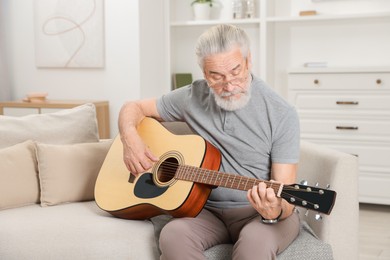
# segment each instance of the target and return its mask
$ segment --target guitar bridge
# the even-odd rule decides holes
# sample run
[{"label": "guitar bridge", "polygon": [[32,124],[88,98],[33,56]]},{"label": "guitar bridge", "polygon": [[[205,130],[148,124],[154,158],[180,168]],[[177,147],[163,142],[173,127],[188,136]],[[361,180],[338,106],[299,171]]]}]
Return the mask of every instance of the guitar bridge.
[{"label": "guitar bridge", "polygon": [[134,183],[135,179],[135,176],[130,172],[130,174],[128,182],[130,183]]}]

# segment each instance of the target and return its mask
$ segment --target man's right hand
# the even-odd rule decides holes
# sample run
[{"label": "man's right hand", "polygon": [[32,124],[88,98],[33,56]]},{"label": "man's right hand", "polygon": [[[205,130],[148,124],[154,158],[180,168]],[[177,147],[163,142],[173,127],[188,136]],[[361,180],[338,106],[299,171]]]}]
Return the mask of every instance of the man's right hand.
[{"label": "man's right hand", "polygon": [[125,164],[127,168],[132,174],[136,176],[146,171],[152,167],[154,163],[158,161],[159,158],[154,155],[143,141],[135,129],[129,129],[126,134],[126,136],[121,136],[121,140],[123,144],[123,159]]},{"label": "man's right hand", "polygon": [[148,117],[152,117],[157,119],[161,119],[157,110],[156,99],[147,99],[131,102],[126,102],[122,107],[120,112],[118,125],[122,143],[123,143],[123,159],[127,168],[132,174],[136,176],[146,171],[152,167],[154,162],[158,161],[158,159],[150,150],[143,141],[139,135],[136,128],[143,118]]}]

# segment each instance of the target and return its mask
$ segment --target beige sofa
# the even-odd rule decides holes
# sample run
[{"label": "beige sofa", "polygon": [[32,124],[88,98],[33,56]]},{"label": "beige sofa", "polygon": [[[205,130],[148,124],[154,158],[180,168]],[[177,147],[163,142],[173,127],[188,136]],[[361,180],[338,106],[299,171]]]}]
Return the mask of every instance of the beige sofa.
[{"label": "beige sofa", "polygon": [[[97,174],[110,145],[110,141],[99,141],[93,105],[88,105],[47,115],[36,115],[15,120],[7,117],[0,117],[0,259],[158,259],[159,253],[157,243],[159,231],[169,218],[165,216],[156,217],[151,220],[139,221],[118,219],[99,209],[93,199],[93,188]],[[324,148],[307,142],[301,142],[301,159],[299,167],[299,179],[305,179],[313,185],[317,182],[324,186],[328,184],[339,193],[331,216],[324,216],[321,222],[314,221],[314,213],[304,216],[305,211],[301,209],[302,221],[301,232],[297,239],[289,248],[279,255],[277,259],[332,259],[332,250],[334,259],[358,259],[358,212],[357,189],[357,161],[355,157]],[[208,259],[229,259],[231,252],[231,245],[220,245],[210,249],[205,253]],[[185,132],[182,124],[170,124],[168,128],[179,133]],[[313,229],[319,240],[314,236]]]}]

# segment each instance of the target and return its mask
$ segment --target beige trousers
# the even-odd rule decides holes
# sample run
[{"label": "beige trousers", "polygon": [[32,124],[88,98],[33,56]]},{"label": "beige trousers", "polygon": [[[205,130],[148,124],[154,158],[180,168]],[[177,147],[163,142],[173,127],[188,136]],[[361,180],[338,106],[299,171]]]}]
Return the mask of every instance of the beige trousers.
[{"label": "beige trousers", "polygon": [[202,210],[200,214],[194,218],[176,218],[169,222],[162,230],[160,237],[160,248],[162,253],[160,259],[165,260],[176,260],[205,259],[204,252],[205,250],[218,244],[230,243],[234,243],[233,254],[233,259],[242,260],[248,259],[255,260],[261,260],[276,259],[276,255],[286,249],[291,242],[296,238],[299,232],[299,217],[295,212],[288,218],[283,220],[276,224],[263,224],[259,215],[251,206],[243,208],[231,209],[218,209],[209,207]]}]

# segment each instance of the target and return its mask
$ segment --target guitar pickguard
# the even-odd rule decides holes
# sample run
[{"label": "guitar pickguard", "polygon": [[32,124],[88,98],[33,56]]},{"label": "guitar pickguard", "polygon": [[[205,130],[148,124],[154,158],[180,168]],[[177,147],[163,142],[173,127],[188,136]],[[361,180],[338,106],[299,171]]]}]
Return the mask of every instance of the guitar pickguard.
[{"label": "guitar pickguard", "polygon": [[139,198],[148,199],[157,197],[163,194],[168,188],[168,186],[166,187],[162,187],[156,186],[153,180],[153,174],[149,173],[145,173],[140,176],[140,177],[136,183],[134,189],[134,194]]}]

